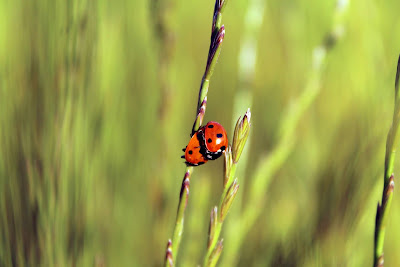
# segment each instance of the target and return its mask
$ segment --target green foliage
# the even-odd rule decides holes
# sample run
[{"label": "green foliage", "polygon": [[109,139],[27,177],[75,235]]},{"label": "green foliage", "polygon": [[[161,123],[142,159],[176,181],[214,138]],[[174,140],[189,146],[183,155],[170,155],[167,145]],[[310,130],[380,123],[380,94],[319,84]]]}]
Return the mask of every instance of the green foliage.
[{"label": "green foliage", "polygon": [[[185,168],[180,151],[187,143],[196,113],[194,109],[209,47],[213,1],[194,1],[158,0],[151,4],[147,1],[38,1],[0,1],[0,266],[32,266],[39,262],[44,266],[154,266],[160,266],[164,260],[166,244],[174,229],[179,193]],[[344,266],[372,266],[376,202],[381,199],[386,135],[391,125],[393,109],[393,83],[400,43],[398,11],[400,4],[397,0],[379,2],[351,1],[345,17],[335,18],[336,1],[266,1],[263,5],[260,27],[253,40],[256,48],[255,67],[250,76],[242,72],[245,68],[239,55],[244,40],[249,32],[246,21],[249,1],[229,1],[222,18],[226,28],[223,48],[210,83],[204,122],[214,120],[224,125],[228,133],[234,133],[231,124],[250,105],[252,113],[250,138],[241,156],[236,174],[240,187],[222,230],[223,247],[218,266]],[[179,257],[180,266],[192,266],[202,263],[207,247],[207,233],[211,207],[217,203],[223,191],[222,176],[223,163],[221,159],[196,168],[190,180],[190,195]],[[306,109],[302,110],[295,127],[285,122],[313,76],[312,53],[339,22],[344,24],[344,35],[327,54],[318,78],[320,89]],[[385,264],[394,267],[400,260],[400,229],[400,200],[395,191],[390,214],[386,221]],[[262,190],[252,207],[255,219],[246,216],[247,204],[253,197],[253,188]],[[285,149],[276,154],[270,154],[281,143]],[[243,235],[242,228],[254,223]],[[395,180],[399,169],[394,161]],[[259,172],[259,164],[269,170]]]}]

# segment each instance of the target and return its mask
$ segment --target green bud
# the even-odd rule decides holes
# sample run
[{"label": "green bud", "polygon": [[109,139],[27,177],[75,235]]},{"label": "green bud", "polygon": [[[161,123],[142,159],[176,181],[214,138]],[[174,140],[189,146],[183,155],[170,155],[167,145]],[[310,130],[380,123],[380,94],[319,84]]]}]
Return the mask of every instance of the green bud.
[{"label": "green bud", "polygon": [[209,81],[210,78],[212,74],[218,58],[219,56],[222,44],[225,34],[225,29],[223,24],[220,29],[219,27],[218,33],[213,36],[212,35],[213,39],[211,41],[209,53],[206,68],[205,74],[203,78],[204,79],[208,81]]},{"label": "green bud", "polygon": [[229,180],[230,175],[233,163],[231,148],[231,146],[227,146],[229,147],[225,150],[224,157],[225,162],[224,167],[224,188]]},{"label": "green bud", "polygon": [[223,222],[231,206],[239,188],[239,184],[237,183],[237,179],[235,179],[229,188],[225,196],[222,204],[220,218],[220,222]]},{"label": "green bud", "polygon": [[251,115],[250,108],[249,108],[242,119],[240,116],[235,127],[232,148],[233,159],[233,163],[237,163],[241,155],[248,137],[251,124],[250,121]]},{"label": "green bud", "polygon": [[210,256],[209,261],[207,265],[211,267],[216,266],[217,263],[221,254],[223,247],[223,241],[221,238],[221,240],[217,242],[216,246],[213,251],[211,255]]},{"label": "green bud", "polygon": [[218,219],[218,212],[217,207],[214,207],[211,212],[210,222],[209,229],[209,234],[208,249],[212,244],[212,242],[214,239],[215,232],[217,227]]}]

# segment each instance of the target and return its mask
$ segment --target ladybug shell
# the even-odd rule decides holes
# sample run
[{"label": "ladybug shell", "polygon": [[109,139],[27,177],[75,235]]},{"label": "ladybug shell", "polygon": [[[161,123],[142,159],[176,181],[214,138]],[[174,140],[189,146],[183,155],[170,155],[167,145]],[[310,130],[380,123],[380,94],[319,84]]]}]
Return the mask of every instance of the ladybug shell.
[{"label": "ladybug shell", "polygon": [[185,154],[186,164],[192,166],[196,166],[201,165],[207,162],[208,161],[203,155],[200,151],[204,147],[200,144],[204,142],[203,133],[198,131],[193,135],[188,144],[185,150]]},{"label": "ladybug shell", "polygon": [[200,130],[204,132],[204,143],[206,148],[205,157],[212,160],[216,159],[221,156],[223,152],[224,152],[228,145],[228,140],[226,132],[223,126],[217,122],[211,121],[204,126]]}]

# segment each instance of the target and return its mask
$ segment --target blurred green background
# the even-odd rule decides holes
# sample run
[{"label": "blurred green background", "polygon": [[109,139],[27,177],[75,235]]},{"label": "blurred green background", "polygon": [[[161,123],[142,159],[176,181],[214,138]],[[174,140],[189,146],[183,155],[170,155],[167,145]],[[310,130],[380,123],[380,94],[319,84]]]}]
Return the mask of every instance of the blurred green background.
[{"label": "blurred green background", "polygon": [[[153,0],[149,1],[50,1],[14,1],[0,0],[0,266],[162,266],[168,238],[172,236],[184,167],[181,150],[187,143],[196,111],[198,91],[208,51],[214,1]],[[351,1],[340,23],[335,21],[336,1],[301,0],[295,1],[229,0],[223,15],[226,34],[219,60],[211,80],[205,121],[215,120],[224,125],[231,139],[233,132],[233,122],[250,107],[252,111],[251,137],[238,167],[239,193],[223,227],[224,248],[219,266],[371,266],[373,261],[373,238],[376,207],[382,193],[385,144],[393,113],[395,70],[400,47],[400,2],[396,0],[381,1],[363,0]],[[222,188],[223,159],[194,168],[182,243],[177,266],[195,266],[202,261],[206,249],[208,225],[211,208],[218,204]],[[395,267],[400,261],[400,193],[396,187],[385,239],[385,264]],[[338,23],[343,26],[344,35],[328,52],[321,70],[313,77],[313,52]],[[310,82],[312,76],[317,82],[315,95],[299,114],[298,123],[292,123],[293,134],[282,142],[286,130],[285,120]],[[256,174],[274,157],[265,157],[279,145],[286,149],[286,154],[262,187],[254,183]],[[250,57],[239,57],[243,51],[250,51],[256,59],[253,66]],[[258,214],[252,221],[245,217],[248,209]],[[254,198],[252,188],[259,187],[262,197]]]}]

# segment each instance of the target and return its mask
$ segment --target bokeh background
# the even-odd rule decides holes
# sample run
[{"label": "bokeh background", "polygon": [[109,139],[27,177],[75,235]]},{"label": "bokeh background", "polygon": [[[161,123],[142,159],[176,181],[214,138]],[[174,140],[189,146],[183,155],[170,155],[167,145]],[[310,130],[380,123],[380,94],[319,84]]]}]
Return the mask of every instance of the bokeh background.
[{"label": "bokeh background", "polygon": [[[185,169],[180,151],[188,142],[196,111],[198,92],[208,50],[214,2],[173,0],[131,1],[76,0],[68,1],[13,1],[1,0],[0,9],[0,266],[161,266],[163,262],[167,240],[172,236],[181,183]],[[239,191],[223,229],[224,247],[219,266],[371,266],[373,259],[373,237],[376,207],[382,193],[385,140],[391,123],[394,100],[394,81],[400,45],[399,0],[377,1],[370,0],[338,1],[299,0],[293,1],[229,0],[223,15],[226,32],[221,54],[211,81],[205,121],[214,120],[223,124],[232,139],[234,122],[250,107],[252,112],[251,135],[238,167]],[[183,238],[177,264],[181,266],[195,266],[201,263],[206,249],[208,225],[211,208],[218,204],[222,189],[223,159],[195,168],[192,177]],[[396,187],[384,244],[386,266],[397,266],[400,261],[400,191]],[[394,173],[399,171],[398,159]]]}]

